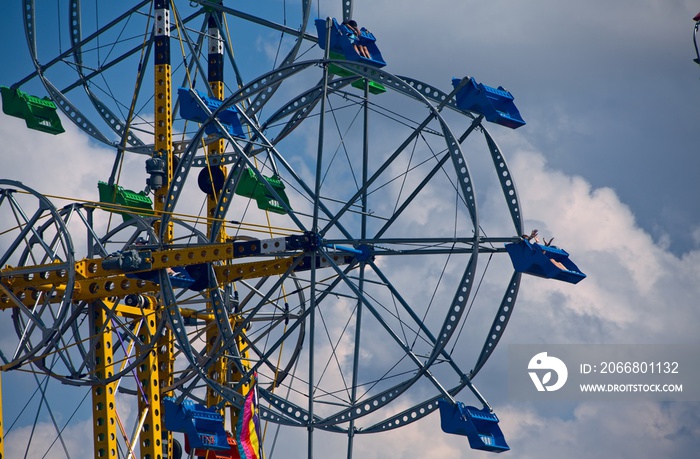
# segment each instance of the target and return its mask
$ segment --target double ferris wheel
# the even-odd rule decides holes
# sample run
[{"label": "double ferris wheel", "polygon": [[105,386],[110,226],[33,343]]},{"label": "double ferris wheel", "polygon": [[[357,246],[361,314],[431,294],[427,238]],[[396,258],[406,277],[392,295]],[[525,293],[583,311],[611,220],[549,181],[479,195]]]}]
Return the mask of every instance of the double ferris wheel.
[{"label": "double ferris wheel", "polygon": [[[484,124],[488,121],[513,129],[524,124],[508,90],[478,84],[474,78],[454,79],[447,89],[389,72],[391,52],[381,52],[381,33],[349,28],[345,22],[353,17],[353,2],[252,2],[144,0],[135,4],[73,0],[52,5],[24,0],[22,11],[29,52],[36,69],[2,92],[4,113],[24,118],[30,128],[59,135],[67,119],[114,154],[114,163],[88,197],[47,196],[37,191],[42,186],[0,177],[0,308],[6,317],[0,354],[3,373],[30,373],[39,387],[35,420],[46,418],[42,435],[54,438],[47,450],[31,435],[22,440],[26,454],[72,455],[63,437],[74,413],[88,412],[95,457],[262,457],[289,456],[279,432],[291,432],[309,458],[325,435],[345,438],[347,457],[352,457],[357,435],[395,430],[438,412],[444,431],[466,436],[472,448],[498,452],[509,449],[492,408],[472,382],[494,352],[512,313],[523,273],[575,283],[586,277],[563,250],[523,239],[523,222],[515,185],[503,154]],[[57,386],[55,399],[73,391],[83,399],[59,420],[51,412],[48,387]],[[39,81],[48,97],[41,99],[19,89]],[[0,447],[19,444],[6,429]],[[370,57],[360,55],[356,46],[367,47]]]}]

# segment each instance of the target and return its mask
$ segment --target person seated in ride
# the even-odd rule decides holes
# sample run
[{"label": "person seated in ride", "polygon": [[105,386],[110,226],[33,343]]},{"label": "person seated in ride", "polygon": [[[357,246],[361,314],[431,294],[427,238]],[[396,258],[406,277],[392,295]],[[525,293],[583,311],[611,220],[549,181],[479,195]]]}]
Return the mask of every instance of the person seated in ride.
[{"label": "person seated in ride", "polygon": [[[523,239],[539,244],[538,233],[539,235],[537,228],[531,231],[530,235],[523,235],[521,236]],[[563,270],[569,270],[564,264],[559,261],[552,258],[548,257],[549,259],[554,265]],[[548,242],[545,237],[543,239],[544,245],[547,247],[551,246],[554,236]],[[543,249],[543,253],[547,253]]]},{"label": "person seated in ride", "polygon": [[531,241],[529,242],[539,243],[538,234],[538,229],[533,229],[530,234],[531,235],[527,235],[523,234],[521,237],[526,240]]},{"label": "person seated in ride", "polygon": [[[354,49],[359,55],[368,59],[371,59],[371,56],[367,47],[360,43],[361,31],[356,21],[352,20],[349,20],[341,23],[351,30],[354,36],[353,45]],[[353,38],[353,36],[350,37]]]}]

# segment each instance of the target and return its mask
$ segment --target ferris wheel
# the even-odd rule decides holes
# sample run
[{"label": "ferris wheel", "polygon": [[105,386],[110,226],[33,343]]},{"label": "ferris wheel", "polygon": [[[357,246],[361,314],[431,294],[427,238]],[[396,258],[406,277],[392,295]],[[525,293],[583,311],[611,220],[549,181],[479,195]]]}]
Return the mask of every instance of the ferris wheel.
[{"label": "ferris wheel", "polygon": [[[57,110],[93,139],[115,150],[114,164],[91,195],[59,206],[38,191],[42,186],[0,178],[0,305],[14,329],[2,345],[2,372],[29,371],[42,388],[52,383],[81,392],[92,422],[95,457],[252,457],[290,455],[276,440],[279,429],[294,431],[310,458],[319,435],[344,435],[350,458],[358,435],[390,431],[420,420],[440,422],[444,431],[466,436],[472,448],[498,452],[509,449],[493,409],[472,382],[493,353],[513,311],[523,273],[575,283],[586,277],[563,250],[523,238],[523,220],[514,181],[503,153],[486,127],[488,121],[513,129],[524,124],[509,92],[466,77],[436,85],[389,73],[390,56],[374,33],[351,26],[352,2],[230,5],[223,1],[142,1],[130,7],[112,2],[71,1],[48,7],[28,0],[23,2],[25,30],[35,71],[2,92],[4,112],[25,118],[29,127],[56,135],[64,131]],[[60,436],[65,427],[53,420],[54,449],[71,457]],[[40,81],[49,98],[31,97],[19,88]],[[126,171],[124,157],[142,154],[142,168]],[[52,400],[42,389],[38,409]],[[142,189],[125,186],[140,176]]]}]

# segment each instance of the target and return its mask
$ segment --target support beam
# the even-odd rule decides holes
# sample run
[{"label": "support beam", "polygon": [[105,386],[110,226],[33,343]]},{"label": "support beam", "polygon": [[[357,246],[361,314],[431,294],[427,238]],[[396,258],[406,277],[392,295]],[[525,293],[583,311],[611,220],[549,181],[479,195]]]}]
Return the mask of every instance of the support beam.
[{"label": "support beam", "polygon": [[[93,386],[92,391],[94,446],[94,458],[117,458],[117,416],[115,400],[116,382]],[[114,373],[112,333],[112,326],[108,322],[108,315],[101,302],[94,302],[90,307],[90,322],[91,328],[95,334],[92,338],[93,344],[95,371],[96,378],[101,379],[110,378]]]},{"label": "support beam", "polygon": [[159,361],[154,340],[155,341],[159,338],[155,335],[157,328],[155,315],[149,315],[141,328],[138,338],[142,344],[139,348],[143,353],[145,348],[147,354],[137,368],[137,378],[144,392],[138,398],[138,407],[139,417],[145,417],[139,436],[141,459],[163,459],[162,436],[163,427],[161,418],[162,410],[161,405],[159,373],[158,368]]},{"label": "support beam", "polygon": [[[144,392],[143,397],[139,397],[139,414],[145,418],[139,437],[142,459],[158,459],[169,458],[172,453],[172,435],[164,432],[162,423],[161,394],[161,385],[168,382],[172,375],[172,340],[167,331],[162,337],[155,336],[157,327],[155,314],[146,320],[139,339],[145,344],[153,343],[146,357],[137,369],[137,375]],[[170,58],[170,0],[154,0],[155,25],[154,30],[154,116],[155,120],[154,135],[154,149],[152,159],[163,161],[163,186],[154,190],[154,209],[157,215],[162,215],[172,179],[174,159],[172,141],[172,90]],[[171,243],[174,238],[172,222],[163,229],[157,221],[155,229],[163,244]],[[156,349],[166,349],[160,354]]]},{"label": "support beam", "polygon": [[[173,390],[167,391],[162,390],[166,387],[170,387],[173,383],[174,363],[174,338],[172,332],[168,327],[164,327],[163,335],[158,338],[157,354],[160,401],[165,397],[172,397],[174,394]],[[169,459],[173,457],[173,434],[169,431],[163,428],[161,437],[163,444],[163,453],[164,457]],[[158,320],[168,320],[161,314],[158,314]]]},{"label": "support beam", "polygon": [[[172,118],[172,93],[170,55],[170,2],[166,0],[154,0],[155,21],[154,40],[155,49],[154,58],[154,101],[155,133],[153,159],[163,161],[164,171],[163,186],[155,190],[154,209],[157,215],[161,215],[164,207],[169,189],[173,176]],[[173,241],[173,230],[170,224],[165,228],[155,227],[161,236],[162,242]]]}]

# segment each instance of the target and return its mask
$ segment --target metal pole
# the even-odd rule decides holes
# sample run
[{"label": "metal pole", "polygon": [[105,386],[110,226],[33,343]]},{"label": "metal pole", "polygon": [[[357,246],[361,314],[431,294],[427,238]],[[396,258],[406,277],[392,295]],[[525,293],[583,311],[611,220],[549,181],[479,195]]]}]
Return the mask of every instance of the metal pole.
[{"label": "metal pole", "polygon": [[[354,349],[352,382],[351,391],[351,404],[356,403],[357,393],[357,385],[361,336],[362,308],[362,299],[358,298],[356,309],[356,323]],[[363,145],[362,184],[366,183],[368,176],[369,144],[369,135],[368,131],[369,127],[369,111],[368,102],[370,81],[365,79],[363,107],[364,111],[363,134]],[[362,209],[361,218],[361,239],[365,239],[367,234],[368,196],[366,186],[362,188],[361,204]],[[348,444],[347,459],[352,459],[355,432],[354,419],[351,419],[348,431]],[[364,278],[366,265],[363,262],[360,266],[358,289],[361,295],[364,291]]]},{"label": "metal pole", "polygon": [[[311,286],[310,297],[309,348],[309,371],[308,394],[309,398],[308,403],[309,420],[308,431],[308,459],[313,459],[313,433],[314,429],[313,425],[314,407],[313,399],[314,395],[314,348],[316,296],[316,265],[312,263],[310,278]],[[323,70],[323,87],[319,119],[318,147],[317,154],[315,185],[315,203],[313,213],[313,232],[317,232],[319,228],[318,224],[319,214],[323,159],[325,113],[328,88],[328,65],[324,63]],[[329,59],[330,47],[331,20],[329,16],[326,20],[326,40],[325,59]]]}]

